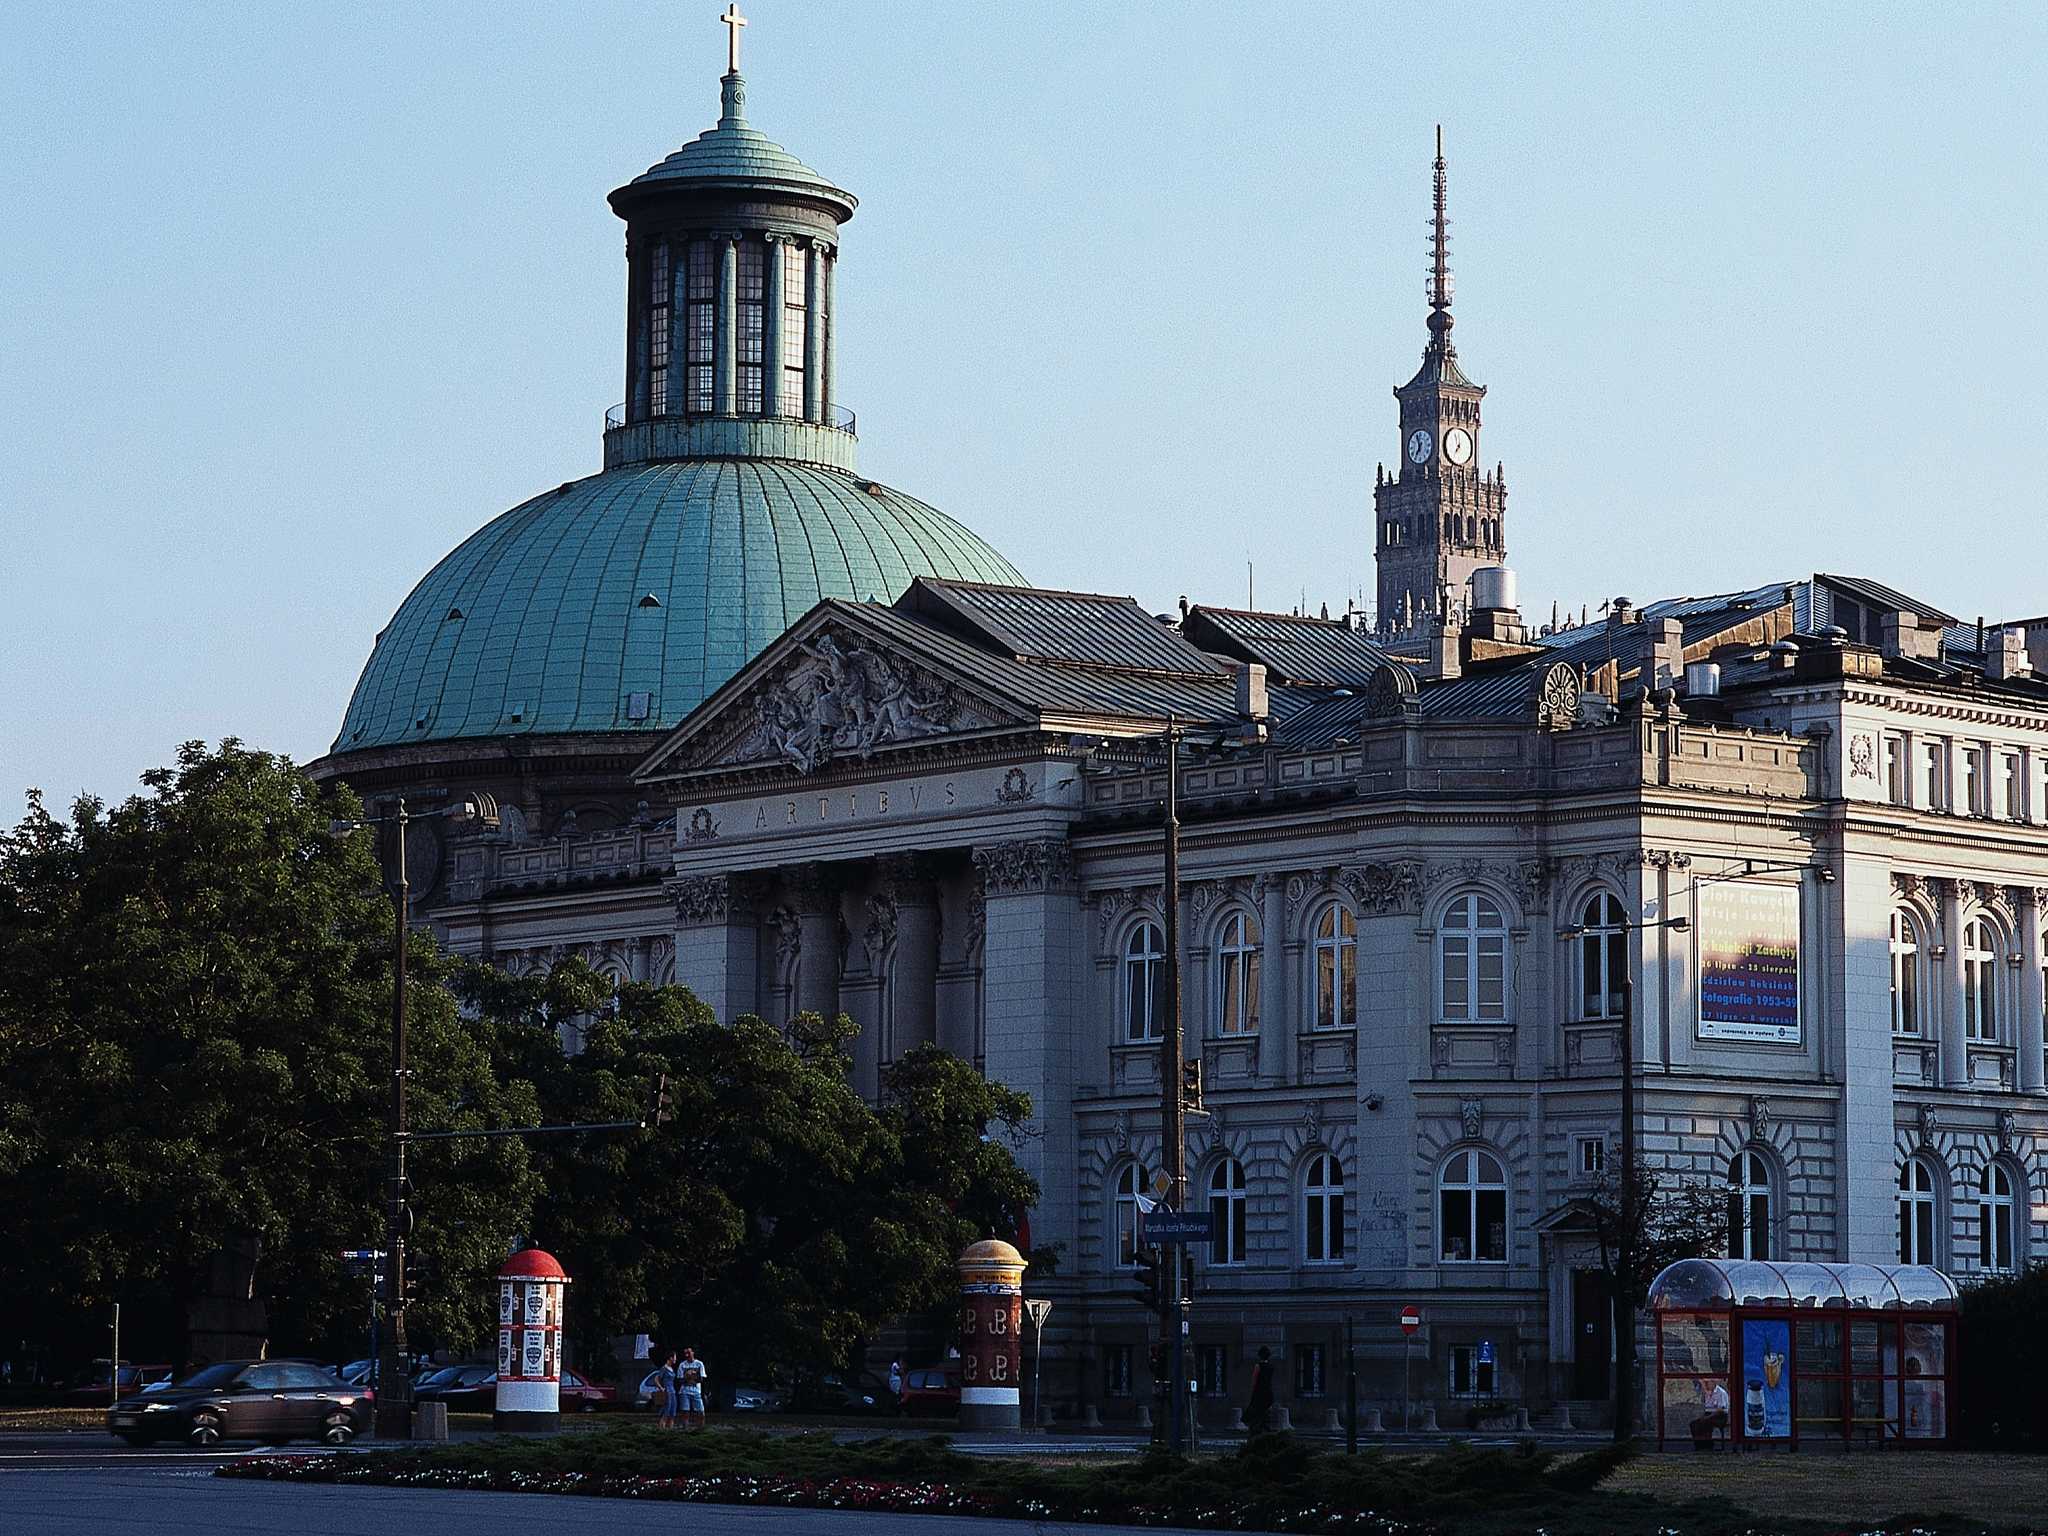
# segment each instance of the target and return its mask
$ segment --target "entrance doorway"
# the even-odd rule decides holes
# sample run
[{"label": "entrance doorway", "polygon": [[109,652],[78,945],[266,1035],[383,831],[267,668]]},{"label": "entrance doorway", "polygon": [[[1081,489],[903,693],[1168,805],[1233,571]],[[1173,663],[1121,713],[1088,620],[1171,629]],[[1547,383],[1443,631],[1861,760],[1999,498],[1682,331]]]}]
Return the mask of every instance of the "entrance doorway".
[{"label": "entrance doorway", "polygon": [[1579,1401],[1605,1401],[1611,1396],[1613,1352],[1611,1285],[1603,1271],[1582,1269],[1573,1271],[1573,1321],[1574,1357],[1572,1399]]}]

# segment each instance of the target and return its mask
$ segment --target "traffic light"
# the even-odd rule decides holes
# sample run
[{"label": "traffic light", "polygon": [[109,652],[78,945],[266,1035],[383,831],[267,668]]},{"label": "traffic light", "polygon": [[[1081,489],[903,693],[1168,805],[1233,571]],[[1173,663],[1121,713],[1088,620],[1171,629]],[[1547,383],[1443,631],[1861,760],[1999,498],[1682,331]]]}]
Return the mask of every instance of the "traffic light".
[{"label": "traffic light", "polygon": [[655,1081],[651,1113],[651,1123],[657,1127],[670,1122],[673,1118],[673,1105],[668,1075],[664,1073],[658,1075]]},{"label": "traffic light", "polygon": [[1182,1099],[1184,1110],[1194,1113],[1206,1113],[1203,1107],[1202,1061],[1197,1058],[1182,1062]]},{"label": "traffic light", "polygon": [[1147,1245],[1136,1248],[1134,1259],[1140,1289],[1133,1293],[1148,1309],[1156,1314],[1164,1315],[1168,1293],[1168,1285],[1159,1248]]}]

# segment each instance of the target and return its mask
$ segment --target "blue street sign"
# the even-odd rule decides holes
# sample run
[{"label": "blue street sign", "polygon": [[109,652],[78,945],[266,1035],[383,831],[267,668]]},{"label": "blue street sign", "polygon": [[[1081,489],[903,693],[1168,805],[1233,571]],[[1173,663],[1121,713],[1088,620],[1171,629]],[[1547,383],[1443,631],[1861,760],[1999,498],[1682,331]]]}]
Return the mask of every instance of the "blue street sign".
[{"label": "blue street sign", "polygon": [[1491,1340],[1482,1339],[1479,1344],[1478,1359],[1479,1364],[1494,1364],[1494,1348]]},{"label": "blue street sign", "polygon": [[1214,1216],[1212,1212],[1183,1212],[1160,1209],[1141,1214],[1141,1237],[1145,1242],[1185,1244],[1213,1242],[1215,1235]]}]

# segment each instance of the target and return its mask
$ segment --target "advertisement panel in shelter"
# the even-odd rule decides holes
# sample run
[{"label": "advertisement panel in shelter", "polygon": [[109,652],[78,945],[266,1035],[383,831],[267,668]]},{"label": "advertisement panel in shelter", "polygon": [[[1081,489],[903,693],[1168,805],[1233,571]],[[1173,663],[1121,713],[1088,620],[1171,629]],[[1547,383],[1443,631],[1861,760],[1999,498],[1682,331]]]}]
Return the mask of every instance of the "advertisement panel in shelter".
[{"label": "advertisement panel in shelter", "polygon": [[1799,894],[1798,887],[1732,879],[1696,887],[1696,927],[1698,950],[1698,1038],[1795,1045],[1801,1041],[1799,998]]},{"label": "advertisement panel in shelter", "polygon": [[1751,1319],[1742,1322],[1743,1370],[1741,1405],[1743,1436],[1752,1440],[1789,1438],[1792,1430],[1792,1396],[1789,1370],[1790,1326],[1785,1320]]}]

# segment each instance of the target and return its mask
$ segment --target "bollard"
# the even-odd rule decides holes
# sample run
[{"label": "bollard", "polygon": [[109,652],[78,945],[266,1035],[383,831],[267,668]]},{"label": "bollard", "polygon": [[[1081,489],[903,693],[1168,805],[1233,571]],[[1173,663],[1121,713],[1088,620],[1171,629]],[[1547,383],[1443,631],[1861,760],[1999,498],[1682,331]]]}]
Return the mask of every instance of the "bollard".
[{"label": "bollard", "polygon": [[1325,1433],[1333,1434],[1342,1432],[1344,1427],[1339,1411],[1333,1408],[1327,1411],[1323,1428]]},{"label": "bollard", "polygon": [[1419,1431],[1432,1433],[1439,1432],[1435,1404],[1431,1402],[1422,1406],[1420,1424],[1415,1426]]},{"label": "bollard", "polygon": [[1138,1406],[1136,1423],[1137,1427],[1148,1430],[1153,1427],[1153,1416],[1149,1402],[1140,1402]]},{"label": "bollard", "polygon": [[1365,1432],[1375,1434],[1384,1433],[1382,1410],[1378,1407],[1373,1407],[1363,1411],[1361,1428]]},{"label": "bollard", "polygon": [[1081,1423],[1081,1427],[1085,1429],[1099,1429],[1103,1427],[1098,1408],[1092,1402],[1084,1407]]},{"label": "bollard", "polygon": [[1555,1409],[1555,1427],[1561,1430],[1569,1431],[1574,1429],[1568,1402],[1559,1401]]},{"label": "bollard", "polygon": [[448,1412],[447,1403],[437,1401],[418,1404],[414,1407],[412,1434],[411,1438],[415,1441],[447,1442],[449,1438]]},{"label": "bollard", "polygon": [[1291,1432],[1293,1427],[1289,1408],[1284,1404],[1275,1403],[1269,1412],[1267,1430],[1271,1432]]}]

